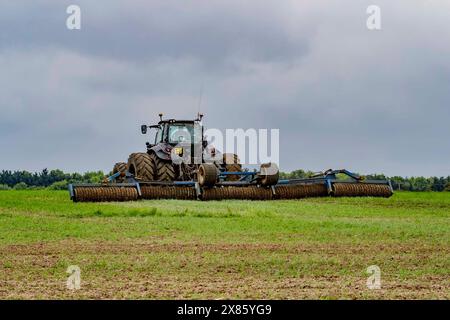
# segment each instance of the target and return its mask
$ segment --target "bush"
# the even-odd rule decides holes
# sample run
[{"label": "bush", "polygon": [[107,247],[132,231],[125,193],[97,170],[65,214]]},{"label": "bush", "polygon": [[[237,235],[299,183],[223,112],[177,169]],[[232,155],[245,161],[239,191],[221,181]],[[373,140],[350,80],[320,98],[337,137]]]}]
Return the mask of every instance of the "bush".
[{"label": "bush", "polygon": [[32,185],[33,186],[28,186],[27,190],[42,190],[46,188],[42,186],[38,186]]},{"label": "bush", "polygon": [[68,186],[68,182],[66,180],[62,180],[62,181],[55,182],[47,188],[50,190],[66,190]]},{"label": "bush", "polygon": [[4,184],[0,184],[0,190],[10,190],[11,189],[8,185]]},{"label": "bush", "polygon": [[448,183],[444,190],[445,191],[446,191],[450,192],[450,183]]},{"label": "bush", "polygon": [[27,184],[23,182],[19,182],[21,183],[16,183],[18,184],[14,185],[13,189],[14,187],[14,190],[24,190],[28,188]]}]

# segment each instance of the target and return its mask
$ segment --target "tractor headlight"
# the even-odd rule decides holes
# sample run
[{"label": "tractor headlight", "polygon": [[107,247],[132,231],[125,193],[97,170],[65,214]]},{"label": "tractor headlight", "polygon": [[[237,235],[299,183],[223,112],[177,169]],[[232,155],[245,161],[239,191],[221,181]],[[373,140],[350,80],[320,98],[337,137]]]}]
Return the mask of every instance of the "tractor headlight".
[{"label": "tractor headlight", "polygon": [[183,152],[183,148],[179,147],[175,147],[177,148],[174,148],[174,153],[179,156],[182,156]]}]

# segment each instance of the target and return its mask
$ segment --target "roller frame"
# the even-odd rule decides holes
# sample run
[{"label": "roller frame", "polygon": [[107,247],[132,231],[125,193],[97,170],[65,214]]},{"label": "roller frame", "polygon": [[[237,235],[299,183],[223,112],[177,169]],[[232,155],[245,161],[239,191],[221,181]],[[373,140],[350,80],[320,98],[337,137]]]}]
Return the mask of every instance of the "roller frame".
[{"label": "roller frame", "polygon": [[[279,180],[276,185],[265,187],[260,186],[257,180],[258,172],[254,171],[230,172],[219,172],[219,179],[229,175],[240,175],[241,179],[237,181],[225,181],[221,179],[212,188],[200,187],[198,183],[194,181],[136,181],[133,176],[127,173],[125,183],[111,183],[121,174],[117,173],[107,178],[107,183],[99,184],[69,184],[68,188],[71,200],[76,201],[75,197],[74,188],[81,187],[106,187],[110,186],[119,187],[132,187],[137,189],[138,199],[142,199],[141,186],[168,186],[191,187],[195,189],[195,196],[197,200],[202,200],[202,195],[207,189],[226,187],[240,187],[244,188],[249,187],[265,189],[270,189],[272,195],[271,199],[277,199],[278,195],[276,189],[277,187],[286,186],[296,186],[312,184],[325,184],[327,191],[327,195],[333,196],[333,186],[335,183],[346,184],[366,184],[387,185],[392,195],[393,189],[390,180],[365,180],[359,176],[346,170],[329,170],[324,173],[308,178],[284,180]],[[336,174],[341,173],[346,175],[350,178],[349,180],[337,179]]]}]

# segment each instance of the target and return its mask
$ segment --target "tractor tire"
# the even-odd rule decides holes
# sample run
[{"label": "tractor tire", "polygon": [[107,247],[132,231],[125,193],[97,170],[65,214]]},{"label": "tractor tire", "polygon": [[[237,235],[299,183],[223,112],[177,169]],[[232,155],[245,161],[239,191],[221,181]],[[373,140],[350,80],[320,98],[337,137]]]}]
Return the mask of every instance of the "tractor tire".
[{"label": "tractor tire", "polygon": [[121,176],[120,176],[116,178],[116,182],[120,182],[119,183],[124,181],[124,177],[128,167],[127,168],[127,163],[121,162],[119,162],[114,165],[112,173],[113,175],[119,172],[121,173]]},{"label": "tractor tire", "polygon": [[159,158],[155,155],[153,155],[155,166],[155,180],[160,181],[175,181],[177,176],[175,169],[171,161],[166,161]]},{"label": "tractor tire", "polygon": [[155,164],[152,158],[149,154],[145,153],[133,153],[129,156],[128,163],[128,171],[133,174],[136,179],[144,181],[155,181]]},{"label": "tractor tire", "polygon": [[[240,163],[239,157],[235,154],[229,153],[224,153],[223,156],[223,166],[226,172],[241,172],[242,170],[242,166]],[[238,181],[241,177],[237,175],[228,175],[225,180],[228,181]]]}]

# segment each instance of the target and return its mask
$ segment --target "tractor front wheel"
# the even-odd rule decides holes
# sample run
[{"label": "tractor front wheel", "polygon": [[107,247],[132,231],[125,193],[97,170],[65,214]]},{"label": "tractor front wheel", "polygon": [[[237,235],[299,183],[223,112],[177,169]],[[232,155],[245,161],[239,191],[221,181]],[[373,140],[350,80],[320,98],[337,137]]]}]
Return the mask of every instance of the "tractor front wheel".
[{"label": "tractor front wheel", "polygon": [[129,156],[128,163],[128,171],[133,174],[136,179],[144,181],[155,181],[155,164],[153,160],[148,153],[133,153]]},{"label": "tractor front wheel", "polygon": [[152,158],[154,159],[156,172],[155,179],[155,180],[162,181],[175,181],[177,176],[175,169],[171,161],[168,161],[160,159],[159,157],[154,154],[152,154]]}]

